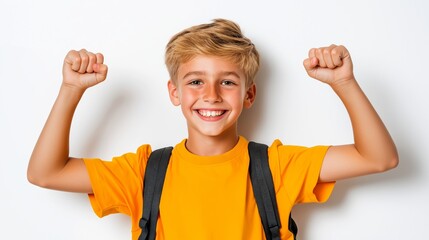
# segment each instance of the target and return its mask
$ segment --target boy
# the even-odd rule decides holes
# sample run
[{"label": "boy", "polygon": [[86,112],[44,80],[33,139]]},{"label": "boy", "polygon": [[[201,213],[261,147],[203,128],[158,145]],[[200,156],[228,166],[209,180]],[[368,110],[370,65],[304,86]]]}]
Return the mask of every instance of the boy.
[{"label": "boy", "polygon": [[[168,83],[169,96],[173,105],[180,106],[187,122],[188,138],[174,146],[164,183],[157,227],[157,239],[265,239],[264,233],[254,199],[248,172],[249,158],[247,150],[247,140],[240,136],[237,130],[237,121],[243,109],[251,107],[255,100],[256,90],[254,79],[259,67],[259,58],[257,50],[250,40],[243,36],[238,25],[228,20],[218,19],[212,23],[195,26],[180,32],[171,39],[166,48],[166,63],[170,76]],[[308,75],[331,86],[344,104],[350,116],[354,135],[354,144],[339,146],[319,146],[310,148],[284,145],[276,139],[268,149],[269,163],[273,178],[282,227],[288,225],[288,216],[294,204],[302,202],[322,202],[327,200],[337,180],[385,171],[398,165],[398,155],[394,144],[387,130],[354,78],[351,58],[346,47],[332,45],[328,47],[311,49],[304,65]],[[30,182],[39,186],[59,190],[88,193],[94,211],[99,217],[118,212],[130,215],[132,222],[132,238],[137,239],[140,234],[139,221],[142,214],[142,198],[143,181],[147,160],[151,152],[150,145],[143,145],[134,153],[128,153],[109,161],[94,159],[82,159],[69,157],[69,133],[74,111],[85,90],[105,80],[108,71],[101,54],[94,54],[83,49],[79,51],[70,51],[65,58],[63,68],[63,80],[58,97],[32,154],[28,169],[28,178]],[[281,239],[294,239],[286,226],[280,230]]]}]

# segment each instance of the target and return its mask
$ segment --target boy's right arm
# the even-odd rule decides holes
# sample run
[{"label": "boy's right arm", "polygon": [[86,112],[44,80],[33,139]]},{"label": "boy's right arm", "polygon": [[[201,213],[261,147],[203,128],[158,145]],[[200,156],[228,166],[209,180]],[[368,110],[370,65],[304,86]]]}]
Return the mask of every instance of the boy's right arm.
[{"label": "boy's right arm", "polygon": [[94,54],[83,49],[79,51],[70,51],[65,58],[63,66],[63,81],[57,98],[36,144],[29,162],[27,173],[28,180],[32,183],[38,186],[57,190],[77,192],[92,193],[92,189],[87,171],[84,163],[82,159],[74,158],[69,157],[69,137],[71,124],[74,112],[82,96],[86,89],[99,83],[105,80],[107,73],[107,67],[104,63],[103,55],[99,53]]}]

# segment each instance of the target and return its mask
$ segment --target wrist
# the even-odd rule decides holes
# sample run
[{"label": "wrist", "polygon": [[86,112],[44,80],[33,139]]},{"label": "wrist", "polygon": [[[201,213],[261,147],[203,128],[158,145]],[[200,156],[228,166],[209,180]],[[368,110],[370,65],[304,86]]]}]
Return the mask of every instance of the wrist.
[{"label": "wrist", "polygon": [[358,84],[358,83],[354,77],[353,75],[351,78],[341,80],[337,81],[334,83],[330,84],[330,87],[338,94],[342,93],[343,92],[348,91],[352,89],[360,88]]},{"label": "wrist", "polygon": [[84,93],[86,89],[83,89],[73,85],[68,84],[63,82],[61,85],[60,89],[60,93],[62,92],[67,93],[73,95],[80,96]]},{"label": "wrist", "polygon": [[77,88],[79,87],[73,86],[62,82],[59,93],[59,97],[66,99],[71,103],[71,102],[75,102],[72,100],[76,100],[76,102],[79,102],[85,91],[85,89]]}]

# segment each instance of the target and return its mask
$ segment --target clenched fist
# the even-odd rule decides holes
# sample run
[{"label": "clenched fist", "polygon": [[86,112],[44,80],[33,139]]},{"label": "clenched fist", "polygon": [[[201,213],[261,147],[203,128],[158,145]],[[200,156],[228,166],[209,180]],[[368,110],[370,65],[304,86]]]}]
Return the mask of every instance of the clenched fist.
[{"label": "clenched fist", "polygon": [[349,80],[353,80],[354,78],[352,61],[350,55],[348,51],[344,46],[330,45],[329,47],[313,48],[309,51],[308,57],[303,63],[308,75],[313,78],[333,86],[339,85]]},{"label": "clenched fist", "polygon": [[72,50],[67,54],[64,60],[63,69],[63,84],[83,90],[93,86],[105,80],[107,75],[108,67],[104,63],[104,56],[100,53],[95,53],[89,52],[84,49],[78,51]]}]

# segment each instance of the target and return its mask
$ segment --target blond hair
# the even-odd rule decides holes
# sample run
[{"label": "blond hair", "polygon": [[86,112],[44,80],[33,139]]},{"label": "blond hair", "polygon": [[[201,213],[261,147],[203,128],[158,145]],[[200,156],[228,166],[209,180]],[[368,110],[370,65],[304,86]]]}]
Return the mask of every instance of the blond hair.
[{"label": "blond hair", "polygon": [[223,57],[233,62],[239,66],[246,76],[246,86],[250,86],[254,79],[259,67],[259,55],[253,43],[243,35],[239,26],[235,23],[229,20],[221,19],[214,19],[212,23],[197,25],[184,30],[178,33],[171,38],[166,47],[165,58],[165,63],[169,72],[171,80],[176,84],[177,78],[177,72],[180,65],[189,61],[197,55],[203,55]]}]

